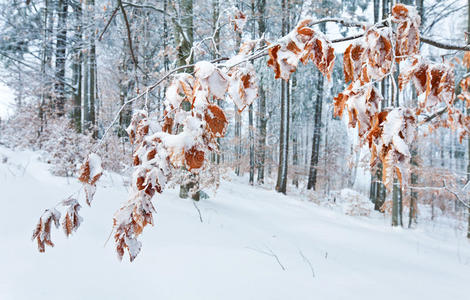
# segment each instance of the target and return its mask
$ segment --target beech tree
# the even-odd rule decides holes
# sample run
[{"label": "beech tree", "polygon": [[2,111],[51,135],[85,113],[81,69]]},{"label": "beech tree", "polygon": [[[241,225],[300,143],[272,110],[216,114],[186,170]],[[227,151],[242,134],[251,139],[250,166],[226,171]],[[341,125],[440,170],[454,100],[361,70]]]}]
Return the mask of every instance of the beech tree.
[{"label": "beech tree", "polygon": [[[181,168],[185,168],[195,177],[210,171],[210,153],[219,151],[218,139],[225,135],[228,124],[227,114],[217,101],[227,99],[233,102],[240,114],[259,97],[258,77],[252,61],[268,55],[267,65],[273,72],[274,78],[283,80],[281,91],[281,130],[279,170],[276,188],[279,192],[286,193],[289,127],[289,80],[300,64],[312,63],[327,81],[331,81],[336,59],[333,43],[352,41],[345,51],[343,57],[344,82],[349,85],[334,98],[334,115],[341,118],[346,112],[349,126],[357,129],[358,142],[370,150],[370,166],[382,165],[381,179],[393,204],[393,223],[398,222],[398,196],[408,197],[410,192],[412,144],[419,139],[418,128],[427,127],[431,131],[441,127],[450,128],[462,141],[470,132],[470,118],[461,107],[460,102],[467,108],[470,103],[468,95],[470,76],[460,81],[462,93],[456,97],[453,65],[447,62],[434,62],[421,56],[420,47],[422,42],[439,48],[469,51],[470,47],[447,44],[428,39],[420,34],[420,15],[415,7],[395,3],[389,14],[375,24],[332,18],[317,19],[310,17],[303,17],[290,32],[286,31],[289,16],[285,13],[282,27],[286,33],[277,40],[265,43],[266,37],[242,40],[237,55],[229,58],[221,57],[210,61],[202,60],[193,63],[191,54],[185,57],[185,63],[167,72],[160,80],[146,88],[144,92],[126,101],[125,105],[144,99],[143,110],[135,110],[127,131],[130,141],[134,145],[133,158],[132,190],[127,201],[115,214],[113,220],[113,234],[119,259],[127,251],[132,262],[141,250],[141,242],[137,239],[147,224],[154,224],[152,199],[163,191]],[[67,236],[76,230],[82,221],[78,213],[80,205],[76,199],[70,197],[61,203],[65,216],[56,208],[46,210],[40,219],[33,235],[41,252],[45,252],[45,245],[53,246],[51,235],[52,224],[58,227],[61,222]],[[85,190],[87,204],[91,205],[96,185],[103,171],[100,156],[90,152],[82,165],[79,176]],[[360,29],[361,33],[332,40],[312,26],[332,22]],[[167,79],[171,78],[165,93],[163,118],[148,110],[148,94]],[[235,31],[243,31],[247,15],[238,9],[231,9],[230,20]],[[416,91],[417,99],[404,99],[398,95],[411,83]],[[466,201],[445,184],[442,189],[452,192],[463,206],[470,207]],[[389,85],[385,101],[384,88],[377,88],[386,79]],[[282,1],[284,10],[290,1]],[[320,107],[316,111],[320,118]],[[103,134],[108,134],[110,126]]]}]

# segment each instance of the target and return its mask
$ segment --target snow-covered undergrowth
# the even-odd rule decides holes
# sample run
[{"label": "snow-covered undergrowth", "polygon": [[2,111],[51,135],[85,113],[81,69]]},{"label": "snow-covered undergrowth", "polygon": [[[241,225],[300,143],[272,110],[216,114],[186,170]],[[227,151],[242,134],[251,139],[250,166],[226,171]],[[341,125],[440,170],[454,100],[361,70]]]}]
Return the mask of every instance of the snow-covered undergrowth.
[{"label": "snow-covered undergrowth", "polygon": [[[379,217],[372,213],[370,217],[347,216],[342,212],[263,189],[249,186],[240,180],[224,181],[216,195],[197,204],[203,222],[191,200],[178,198],[178,190],[168,190],[154,198],[157,213],[155,227],[146,229],[142,237],[143,247],[141,254],[132,264],[125,259],[121,263],[116,257],[111,239],[105,246],[110,231],[113,214],[128,197],[124,178],[114,174],[104,173],[91,208],[84,206],[80,212],[83,218],[82,226],[68,239],[58,230],[52,231],[52,238],[56,245],[40,255],[30,238],[34,227],[44,208],[51,207],[78,189],[80,185],[77,180],[51,176],[46,165],[38,160],[38,154],[30,151],[16,152],[0,147],[0,235],[2,242],[0,249],[0,299],[276,299],[467,299],[470,292],[470,244],[461,234],[437,232],[423,228],[408,230],[390,227],[388,218]],[[344,197],[356,197],[350,191]]]}]

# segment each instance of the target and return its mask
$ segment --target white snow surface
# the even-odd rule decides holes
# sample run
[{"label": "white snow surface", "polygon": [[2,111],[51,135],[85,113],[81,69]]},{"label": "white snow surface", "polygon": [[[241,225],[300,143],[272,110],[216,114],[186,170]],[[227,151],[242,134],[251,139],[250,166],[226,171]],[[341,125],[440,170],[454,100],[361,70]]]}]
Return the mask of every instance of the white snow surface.
[{"label": "white snow surface", "polygon": [[389,217],[351,217],[330,208],[322,207],[294,196],[284,196],[260,187],[249,187],[246,178],[223,181],[217,195],[197,203],[201,212],[203,224],[191,200],[178,198],[178,190],[169,190],[154,198],[156,210],[155,227],[148,226],[141,237],[142,251],[133,263],[129,263],[126,255],[121,263],[115,255],[112,239],[103,247],[110,232],[113,214],[128,197],[123,177],[105,172],[101,179],[91,208],[84,206],[81,194],[83,224],[68,240],[61,230],[54,228],[51,235],[56,247],[47,249],[45,254],[39,253],[30,238],[37,221],[44,210],[53,206],[78,189],[80,185],[76,179],[55,177],[48,172],[48,166],[38,160],[39,154],[29,151],[15,152],[0,146],[0,235],[2,242],[0,249],[0,299],[205,299],[427,299],[467,299],[470,292],[470,244],[459,232],[430,230],[423,226],[413,230],[389,227]]}]

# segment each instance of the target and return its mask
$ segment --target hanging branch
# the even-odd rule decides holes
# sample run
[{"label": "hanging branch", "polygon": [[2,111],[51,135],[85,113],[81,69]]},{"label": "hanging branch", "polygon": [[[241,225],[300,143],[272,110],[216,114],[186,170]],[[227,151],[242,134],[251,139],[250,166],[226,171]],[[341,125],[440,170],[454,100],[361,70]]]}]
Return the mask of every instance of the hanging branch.
[{"label": "hanging branch", "polygon": [[125,9],[123,5],[121,0],[118,0],[118,4],[122,12],[126,27],[127,35],[128,40],[129,44],[130,51],[135,67],[140,69],[140,67],[138,65],[138,63],[133,50],[132,40],[130,27]]},{"label": "hanging branch", "polygon": [[98,39],[98,41],[101,41],[104,34],[107,30],[112,21],[117,13],[117,12],[120,8],[121,7],[117,6],[116,7],[113,11],[110,17],[103,30]]}]

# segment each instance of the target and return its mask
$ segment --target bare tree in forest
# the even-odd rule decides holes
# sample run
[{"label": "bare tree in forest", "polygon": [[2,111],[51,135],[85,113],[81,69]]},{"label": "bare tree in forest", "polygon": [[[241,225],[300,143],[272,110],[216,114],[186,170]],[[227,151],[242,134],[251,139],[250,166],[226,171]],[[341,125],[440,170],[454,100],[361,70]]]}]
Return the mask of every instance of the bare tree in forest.
[{"label": "bare tree in forest", "polygon": [[55,72],[56,76],[55,91],[55,109],[58,116],[63,116],[65,113],[65,83],[65,68],[66,58],[67,36],[67,27],[68,5],[68,0],[58,0],[57,4],[58,20],[57,26],[56,47],[56,51]]},{"label": "bare tree in forest", "polygon": [[[281,107],[281,118],[279,140],[279,161],[277,177],[276,190],[281,193],[286,194],[287,188],[288,162],[289,139],[290,107],[289,103],[290,93],[290,85],[289,80],[285,81],[281,81],[281,91],[280,95]],[[282,0],[282,23],[281,27],[282,35],[288,34],[290,23],[288,9],[290,0]]]}]

